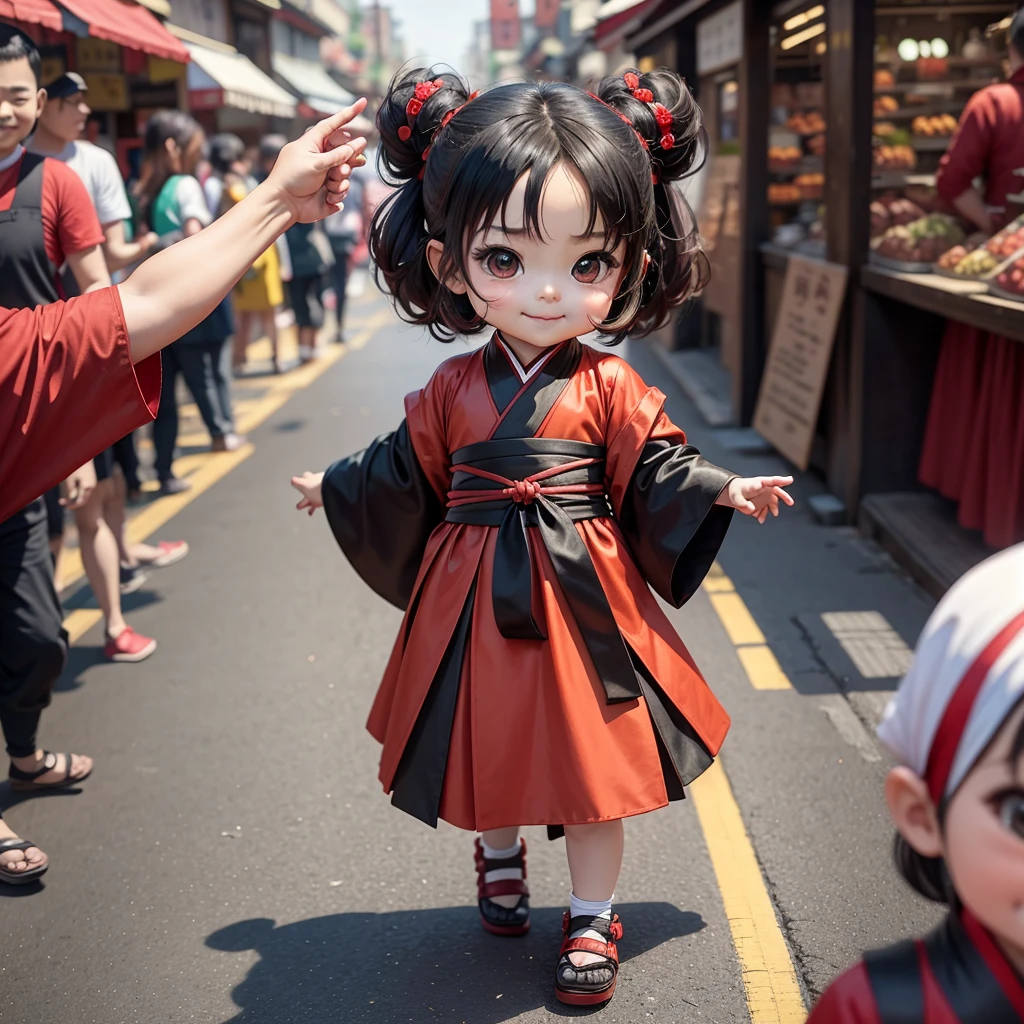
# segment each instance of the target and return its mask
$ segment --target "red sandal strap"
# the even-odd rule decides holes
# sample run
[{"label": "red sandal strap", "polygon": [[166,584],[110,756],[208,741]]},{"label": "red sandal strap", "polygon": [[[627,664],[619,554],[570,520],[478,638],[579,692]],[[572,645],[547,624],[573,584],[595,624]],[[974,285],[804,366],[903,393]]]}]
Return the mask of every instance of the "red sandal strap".
[{"label": "red sandal strap", "polygon": [[506,879],[478,885],[478,899],[491,899],[498,896],[514,895],[529,896],[529,890],[525,882],[520,879]]},{"label": "red sandal strap", "polygon": [[606,958],[617,965],[618,961],[618,955],[615,943],[598,940],[585,937],[571,938],[566,937],[563,941],[560,951],[560,955],[576,951],[592,953]]}]

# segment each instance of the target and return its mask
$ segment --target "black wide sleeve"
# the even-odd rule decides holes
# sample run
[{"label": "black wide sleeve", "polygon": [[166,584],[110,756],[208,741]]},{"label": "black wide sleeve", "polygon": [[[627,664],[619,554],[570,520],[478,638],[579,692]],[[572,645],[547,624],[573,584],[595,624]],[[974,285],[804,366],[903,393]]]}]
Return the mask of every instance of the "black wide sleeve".
[{"label": "black wide sleeve", "polygon": [[378,594],[392,604],[404,610],[408,605],[429,536],[444,517],[443,506],[421,470],[404,420],[396,432],[380,436],[366,450],[333,463],[326,472],[322,484],[322,495],[327,519],[340,547],[362,579]]},{"label": "black wide sleeve", "polygon": [[674,444],[666,440],[651,440],[646,443],[623,501],[618,520],[636,562],[653,589],[673,606],[680,607],[695,593],[709,570],[725,537],[734,509],[714,505],[716,499],[734,475],[706,461],[694,446]]}]

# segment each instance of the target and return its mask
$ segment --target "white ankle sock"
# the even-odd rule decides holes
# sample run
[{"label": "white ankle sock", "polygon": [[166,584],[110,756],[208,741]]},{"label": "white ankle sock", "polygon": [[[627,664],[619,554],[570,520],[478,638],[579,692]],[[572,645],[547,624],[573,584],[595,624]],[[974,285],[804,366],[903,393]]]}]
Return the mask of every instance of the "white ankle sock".
[{"label": "white ankle sock", "polygon": [[[612,899],[605,901],[587,901],[578,899],[574,894],[570,892],[570,917],[585,916],[606,918],[610,923],[612,916]],[[571,933],[573,937],[583,937],[592,938],[604,941],[604,936],[590,929],[586,929]]]},{"label": "white ankle sock", "polygon": [[482,849],[486,859],[496,860],[503,859],[507,859],[518,855],[521,848],[521,844],[518,838],[512,846],[506,849],[496,849],[489,846],[485,840],[481,838]]},{"label": "white ankle sock", "polygon": [[[482,850],[485,858],[489,860],[501,860],[511,858],[519,855],[521,851],[521,843],[518,838],[514,845],[506,849],[495,849],[489,846],[481,837]],[[486,871],[484,878],[485,883],[489,883],[507,880],[522,880],[524,871],[518,867],[509,867]]]}]

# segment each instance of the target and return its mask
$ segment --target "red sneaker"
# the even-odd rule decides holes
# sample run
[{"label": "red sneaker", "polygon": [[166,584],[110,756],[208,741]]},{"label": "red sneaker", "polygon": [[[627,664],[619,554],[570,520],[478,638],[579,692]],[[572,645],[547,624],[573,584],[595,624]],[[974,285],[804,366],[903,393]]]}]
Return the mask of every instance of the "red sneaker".
[{"label": "red sneaker", "polygon": [[157,546],[161,553],[146,565],[153,568],[162,568],[173,564],[186,557],[190,550],[187,541],[160,541]]},{"label": "red sneaker", "polygon": [[136,633],[130,626],[126,626],[122,632],[115,638],[108,636],[104,649],[104,656],[111,661],[132,663],[141,662],[153,654],[157,646],[156,640]]}]

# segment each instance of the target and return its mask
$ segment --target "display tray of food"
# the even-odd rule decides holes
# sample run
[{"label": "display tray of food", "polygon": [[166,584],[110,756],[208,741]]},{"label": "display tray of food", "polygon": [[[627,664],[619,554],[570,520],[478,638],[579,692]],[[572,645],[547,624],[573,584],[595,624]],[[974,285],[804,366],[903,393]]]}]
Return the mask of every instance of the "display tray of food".
[{"label": "display tray of food", "polygon": [[1024,302],[1024,250],[1022,250],[1003,263],[995,274],[987,280],[988,291],[996,296],[1020,303]]},{"label": "display tray of food", "polygon": [[1002,265],[1024,248],[1024,214],[1013,221],[986,241],[971,249],[966,248],[962,258],[951,266],[951,253],[946,253],[936,264],[935,273],[958,280],[973,279],[985,282],[1002,269]]},{"label": "display tray of food", "polygon": [[[964,232],[953,218],[945,214],[931,212],[907,223],[893,223],[871,241],[871,260],[880,266],[909,273],[931,273],[937,260],[952,247],[963,242],[965,237]],[[908,209],[916,204],[900,201],[900,206],[893,202],[890,207],[890,219],[893,209]],[[872,217],[873,223],[880,223],[881,219],[873,204]]]}]

